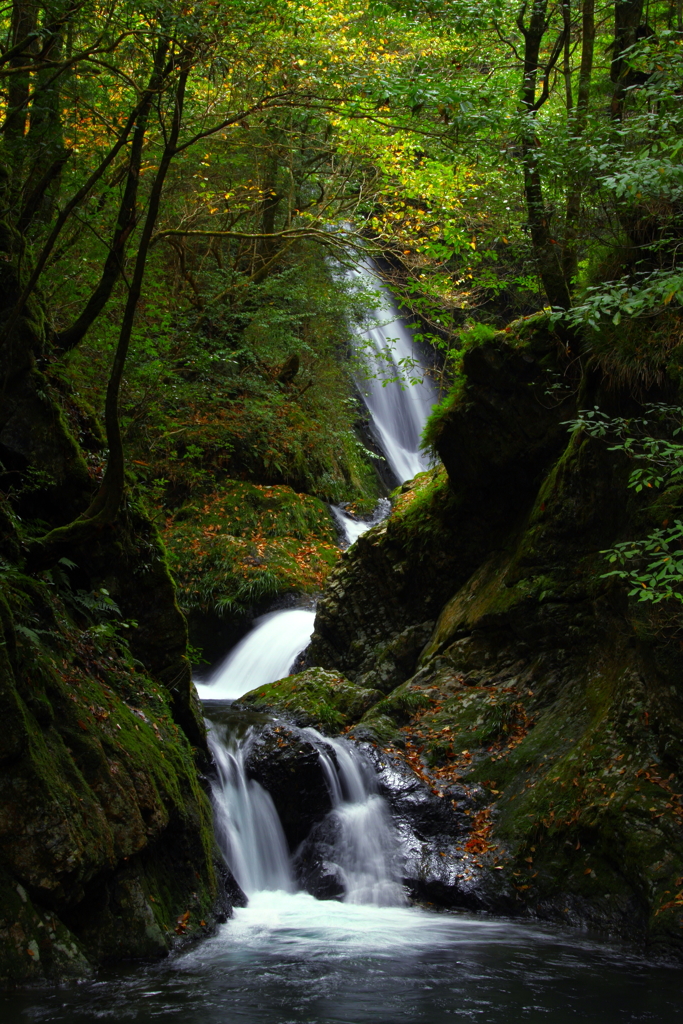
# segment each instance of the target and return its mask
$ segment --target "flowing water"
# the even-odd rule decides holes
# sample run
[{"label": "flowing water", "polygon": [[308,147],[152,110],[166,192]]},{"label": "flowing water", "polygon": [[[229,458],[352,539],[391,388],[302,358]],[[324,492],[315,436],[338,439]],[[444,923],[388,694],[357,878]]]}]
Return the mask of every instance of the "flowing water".
[{"label": "flowing water", "polygon": [[674,1024],[681,1020],[680,970],[646,963],[617,948],[531,926],[416,909],[316,900],[306,892],[259,891],[212,937],[185,953],[149,967],[102,973],[95,982],[61,990],[24,993],[0,1001],[2,1024],[91,1024],[96,1021],[181,1024]]},{"label": "flowing water", "polygon": [[331,510],[340,532],[340,547],[344,550],[350,546],[362,535],[387,517],[391,510],[391,504],[388,498],[380,498],[371,516],[364,519],[349,513],[344,506],[331,506]]},{"label": "flowing water", "polygon": [[429,467],[429,460],[420,450],[422,431],[433,406],[438,400],[438,393],[426,373],[425,360],[411,333],[402,322],[393,297],[386,287],[378,283],[375,267],[368,261],[348,275],[366,287],[379,292],[381,304],[371,313],[376,325],[356,335],[355,347],[367,370],[358,384],[371,419],[371,429],[399,483],[408,480]]},{"label": "flowing water", "polygon": [[295,886],[286,839],[272,799],[259,783],[248,778],[245,768],[245,759],[252,736],[248,733],[246,738],[225,737],[225,728],[211,726],[208,733],[210,745],[217,771],[217,777],[212,786],[216,835],[219,846],[234,876],[244,893],[250,896],[257,892],[268,890],[294,891]]},{"label": "flowing water", "polygon": [[[174,1022],[185,1024],[528,1024],[672,1024],[680,1019],[680,969],[645,962],[624,949],[578,935],[529,925],[407,906],[400,882],[401,850],[385,803],[376,791],[371,771],[353,746],[306,729],[302,734],[316,747],[330,794],[331,810],[321,826],[326,869],[338,879],[341,899],[322,901],[297,888],[296,867],[270,794],[247,774],[245,766],[256,727],[225,708],[208,731],[217,771],[212,787],[218,843],[249,901],[213,937],[156,965],[100,972],[96,981],[62,989],[26,992],[0,999],[0,1019],[8,1024],[39,1022],[78,1024],[95,1021]],[[381,387],[381,377],[398,375],[401,361],[419,356],[408,333],[397,319],[369,331],[358,340],[369,344],[379,379],[362,385],[375,433],[397,478],[402,481],[427,467],[418,447],[421,430],[436,396],[429,382],[403,390],[396,383]],[[311,638],[315,612],[298,608],[264,615],[211,676],[197,687],[211,717],[221,704],[286,675]],[[348,546],[373,524],[332,508]],[[384,308],[376,311],[378,319],[397,316],[384,289]],[[387,338],[396,338],[387,361]],[[377,508],[378,522],[387,509]]]},{"label": "flowing water", "polygon": [[530,925],[406,906],[394,875],[398,862],[390,818],[357,751],[340,740],[331,741],[312,730],[301,731],[318,749],[332,799],[331,819],[336,819],[331,854],[345,883],[343,899],[323,901],[296,889],[293,865],[272,800],[244,771],[254,726],[241,724],[236,713],[237,728],[211,726],[210,739],[218,770],[213,789],[219,843],[249,899],[213,937],[159,964],[101,973],[95,981],[64,989],[26,992],[0,1000],[0,1019],[8,1024],[114,1022],[205,1024],[581,1024],[673,1024],[680,1019],[680,969],[648,963],[626,950],[577,935]]},{"label": "flowing water", "polygon": [[308,645],[313,629],[315,611],[306,609],[290,609],[269,613],[257,619],[253,628],[229,653],[222,663],[213,671],[207,680],[196,684],[200,698],[211,700],[234,700],[258,686],[275,681],[288,675],[295,660]]}]

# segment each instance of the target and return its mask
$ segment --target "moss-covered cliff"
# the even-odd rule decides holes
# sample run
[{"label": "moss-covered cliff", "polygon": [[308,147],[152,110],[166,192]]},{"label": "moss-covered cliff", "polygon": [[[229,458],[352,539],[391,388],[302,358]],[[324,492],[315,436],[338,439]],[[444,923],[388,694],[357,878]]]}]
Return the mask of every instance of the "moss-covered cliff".
[{"label": "moss-covered cliff", "polygon": [[36,561],[32,541],[83,513],[98,483],[99,465],[86,457],[98,429],[86,407],[51,375],[40,304],[32,300],[13,329],[7,321],[24,279],[22,238],[0,223],[0,320],[4,325],[0,357],[0,714],[0,986],[83,976],[105,961],[162,955],[183,938],[204,933],[229,909],[224,874],[214,847],[210,807],[197,766],[205,756],[204,729],[185,653],[187,633],[157,532],[129,497],[118,519]]},{"label": "moss-covered cliff", "polygon": [[[563,351],[539,317],[466,353],[460,385],[432,418],[430,437],[444,464],[403,488],[390,519],[359,539],[332,573],[318,611],[310,661],[382,696],[357,721],[349,735],[372,741],[412,767],[420,779],[454,811],[449,846],[442,838],[440,863],[423,872],[416,890],[435,902],[524,914],[603,929],[680,956],[683,919],[683,690],[677,617],[628,602],[624,587],[603,575],[609,568],[599,552],[679,514],[680,489],[672,488],[652,499],[629,489],[627,456],[583,431],[570,433],[566,424],[579,404],[595,400],[611,411],[632,411],[633,399],[601,387],[593,395],[575,394]],[[307,675],[298,696],[296,679],[288,680],[287,699],[293,708],[306,705]],[[284,694],[278,683],[271,699],[281,708]]]}]

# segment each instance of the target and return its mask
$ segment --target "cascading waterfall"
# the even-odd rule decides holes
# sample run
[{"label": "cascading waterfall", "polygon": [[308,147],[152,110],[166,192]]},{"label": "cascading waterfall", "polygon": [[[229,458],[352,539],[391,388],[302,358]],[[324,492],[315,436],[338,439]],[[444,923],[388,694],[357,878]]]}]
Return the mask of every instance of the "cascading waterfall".
[{"label": "cascading waterfall", "polygon": [[[358,269],[349,271],[349,277],[380,293],[381,304],[371,313],[378,325],[356,335],[355,346],[367,369],[366,379],[357,381],[371,418],[371,429],[398,481],[404,482],[429,467],[429,460],[420,450],[421,436],[432,407],[438,400],[437,390],[427,376],[424,359],[410,332],[399,318],[399,312],[389,290],[379,283],[372,263],[366,260]],[[422,381],[412,384],[400,384],[407,377]]]},{"label": "cascading waterfall", "polygon": [[[374,311],[375,319],[385,324],[357,334],[357,349],[362,352],[368,370],[375,378],[358,383],[371,417],[372,428],[394,474],[402,482],[429,467],[426,458],[420,451],[421,434],[432,407],[439,397],[427,376],[423,358],[410,333],[398,318],[398,311],[387,288],[379,286],[383,304]],[[289,609],[268,614],[258,619],[249,634],[235,646],[209,678],[196,683],[200,698],[204,700],[233,700],[261,685],[265,685],[287,675],[299,654],[307,647],[313,628],[315,613],[309,610]],[[363,521],[348,515],[341,506],[332,506],[332,512],[344,538],[343,546],[350,546],[368,529],[385,518],[391,508],[387,499],[380,499],[371,520]],[[422,383],[401,387],[400,380],[404,375],[401,366],[404,360],[416,366],[416,376],[422,376]],[[378,286],[369,260],[358,270],[348,272],[374,289]]]},{"label": "cascading waterfall", "polygon": [[[351,745],[339,740],[332,740],[309,728],[301,731],[301,736],[315,746],[333,805],[325,823],[330,840],[326,843],[328,867],[340,881],[345,903],[396,906],[406,903],[403,889],[394,876],[398,850],[391,821],[384,800],[377,792],[372,773]],[[228,865],[243,891],[249,896],[264,890],[292,892],[296,887],[285,836],[271,797],[257,782],[246,777],[245,762],[254,734],[251,730],[241,739],[226,737],[221,727],[210,725],[209,742],[217,768],[217,776],[212,785],[218,843]]]},{"label": "cascading waterfall", "polygon": [[307,609],[288,609],[267,614],[257,619],[252,629],[231,651],[206,682],[195,683],[200,698],[204,700],[235,700],[256,687],[270,683],[287,675],[299,654],[308,646],[314,625],[315,611]]},{"label": "cascading waterfall", "polygon": [[[396,878],[397,845],[388,811],[376,788],[371,770],[363,763],[357,750],[344,741],[325,738],[313,729],[302,731],[317,751],[333,805],[327,819],[325,850],[328,870],[338,879],[345,903],[397,907],[406,901]],[[422,431],[437,395],[425,372],[424,362],[387,289],[379,285],[382,302],[372,313],[379,325],[357,335],[357,351],[362,355],[370,378],[358,383],[370,414],[373,431],[397,479],[402,482],[429,466],[419,447]],[[277,890],[291,893],[295,888],[293,870],[282,826],[270,795],[245,773],[245,759],[254,734],[238,739],[210,726],[209,741],[218,770],[213,787],[218,840],[226,860],[243,891],[248,895]],[[196,685],[203,700],[234,700],[249,691],[288,675],[294,661],[308,644],[314,625],[315,611],[289,609],[262,616],[207,681]],[[331,507],[347,547],[388,514],[389,502],[382,498],[369,522],[357,519],[338,506]],[[353,273],[365,286],[378,287],[369,261]],[[421,376],[423,382],[401,387],[407,366],[410,375]]]},{"label": "cascading waterfall", "polygon": [[361,760],[357,750],[344,741],[326,738],[310,727],[302,732],[312,740],[316,747],[329,789],[333,807],[329,817],[333,819],[332,859],[344,890],[344,902],[382,906],[396,906],[406,903],[403,887],[396,880],[395,871],[398,849],[392,824],[384,799],[377,793],[374,775]]},{"label": "cascading waterfall", "polygon": [[341,533],[341,546],[343,550],[350,546],[362,535],[373,526],[384,520],[391,511],[391,504],[388,498],[380,498],[371,516],[367,519],[362,519],[349,515],[343,506],[331,506],[332,513]]},{"label": "cascading waterfall", "polygon": [[208,734],[209,745],[216,765],[217,777],[212,786],[216,835],[219,846],[234,876],[244,893],[248,895],[264,890],[293,891],[294,885],[286,839],[271,796],[254,780],[248,779],[244,762],[249,736],[246,743],[221,737],[218,727],[211,725]]}]

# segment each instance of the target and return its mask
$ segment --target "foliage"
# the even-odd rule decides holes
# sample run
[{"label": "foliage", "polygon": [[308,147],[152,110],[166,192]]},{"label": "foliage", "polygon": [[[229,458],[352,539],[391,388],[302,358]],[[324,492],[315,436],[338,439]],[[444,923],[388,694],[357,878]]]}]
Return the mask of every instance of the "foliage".
[{"label": "foliage", "polygon": [[[350,319],[357,314],[360,300],[331,275],[317,251],[297,249],[277,272],[246,290],[241,301],[213,314],[179,313],[168,323],[158,323],[160,309],[149,307],[143,312],[123,395],[122,422],[136,476],[155,504],[175,508],[198,490],[210,493],[216,479],[246,475],[259,483],[285,483],[330,501],[373,501],[377,485],[364,448],[353,428],[361,413],[349,367],[343,360]],[[103,400],[103,384],[113,342],[102,334],[86,341],[73,356],[67,373],[73,386],[100,404]],[[299,363],[291,379],[281,380],[283,368],[293,356]]]},{"label": "foliage", "polygon": [[[630,418],[609,416],[598,407],[580,411],[577,418],[567,423],[571,431],[580,430],[589,436],[617,442],[609,445],[609,450],[624,453],[635,464],[630,472],[628,486],[637,493],[680,483],[683,476],[683,445],[670,439],[683,434],[683,408],[658,402],[644,408],[644,415]],[[683,601],[683,548],[679,547],[683,533],[683,525],[677,519],[671,527],[666,519],[664,524],[641,539],[622,541],[601,552],[608,562],[618,567],[603,574],[602,578],[614,577],[630,585],[628,596],[642,602]]]},{"label": "foliage", "polygon": [[188,505],[166,523],[164,534],[168,549],[170,566],[177,580],[179,601],[185,611],[198,610],[215,612],[220,616],[248,613],[269,598],[292,592],[317,592],[339,556],[334,525],[328,508],[315,498],[297,494],[285,486],[261,486],[244,482],[226,481],[215,493],[193,506]]},{"label": "foliage", "polygon": [[651,602],[655,604],[668,600],[683,602],[683,549],[680,545],[683,538],[683,523],[675,519],[675,525],[666,529],[657,529],[642,540],[620,542],[610,549],[602,552],[610,564],[619,566],[604,574],[602,578],[615,577],[630,585],[629,597],[634,597],[641,602]]},{"label": "foliage", "polygon": [[652,436],[652,430],[666,430],[674,438],[683,434],[683,408],[659,403],[650,405],[644,409],[645,416],[628,418],[609,416],[597,406],[590,410],[581,410],[576,419],[566,422],[570,430],[580,429],[590,436],[601,438],[618,438],[617,443],[610,445],[609,450],[623,452],[636,463],[629,476],[629,486],[639,492],[646,488],[656,488],[668,483],[679,483],[683,473],[683,444],[672,441],[668,437]]},{"label": "foliage", "polygon": [[[680,371],[681,307],[680,240],[683,191],[680,96],[681,34],[669,4],[629,5],[633,23],[624,21],[624,5],[578,0],[560,5],[493,0],[475,9],[465,0],[380,2],[361,9],[345,0],[294,5],[284,0],[133,9],[120,1],[105,9],[95,0],[57,12],[15,0],[0,21],[6,36],[0,71],[4,86],[3,162],[6,203],[5,261],[15,272],[4,329],[8,340],[24,315],[40,320],[35,300],[40,289],[49,313],[36,331],[35,349],[67,411],[90,404],[105,417],[107,440],[93,439],[87,460],[98,491],[79,522],[119,509],[123,487],[135,486],[157,518],[173,516],[189,501],[211,501],[226,480],[291,487],[327,501],[372,502],[378,487],[361,432],[363,412],[354,395],[348,345],[350,328],[373,315],[374,299],[331,270],[332,262],[357,262],[362,248],[383,254],[383,274],[400,295],[420,337],[438,349],[446,397],[427,427],[425,443],[432,444],[441,416],[461,394],[460,360],[470,345],[483,343],[512,316],[533,315],[545,303],[564,347],[616,379],[644,389]],[[678,446],[668,434],[631,426],[612,438],[634,462],[633,487],[652,489],[679,473]],[[16,503],[48,483],[30,467],[18,487],[10,469],[3,487]],[[271,594],[275,583],[262,573],[249,585]],[[393,382],[411,383],[415,367],[405,364]]]}]

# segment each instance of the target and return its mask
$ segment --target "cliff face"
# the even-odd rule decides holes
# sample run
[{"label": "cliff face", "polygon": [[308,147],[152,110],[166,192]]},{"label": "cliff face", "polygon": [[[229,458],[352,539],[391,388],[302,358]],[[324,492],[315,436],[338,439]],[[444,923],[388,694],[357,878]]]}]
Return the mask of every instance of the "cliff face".
[{"label": "cliff face", "polygon": [[[603,929],[680,955],[683,920],[683,674],[676,616],[627,602],[624,588],[603,577],[607,567],[600,552],[619,540],[639,536],[680,513],[680,487],[648,499],[628,489],[628,459],[601,439],[567,431],[566,422],[578,405],[596,401],[552,386],[562,368],[555,343],[540,320],[492,341],[465,356],[463,385],[432,422],[432,438],[445,467],[420,476],[400,496],[390,519],[361,538],[332,573],[319,608],[310,662],[341,673],[358,686],[384,693],[349,732],[361,742],[371,742],[381,772],[403,761],[449,810],[451,823],[407,879],[415,891],[437,903],[518,913]],[[596,395],[603,407],[614,408],[619,396],[605,391]]]},{"label": "cliff face", "polygon": [[[41,309],[33,302],[0,346],[0,715],[0,985],[81,976],[103,961],[162,954],[183,937],[205,933],[229,908],[214,846],[210,807],[195,762],[206,745],[186,656],[186,631],[156,531],[130,500],[117,520],[39,571],[32,571],[26,555],[29,540],[71,520],[86,508],[97,483],[96,461],[87,457],[103,445],[90,415],[69,394],[61,394],[50,376]],[[22,241],[1,224],[0,320],[6,323],[21,286]]]}]

